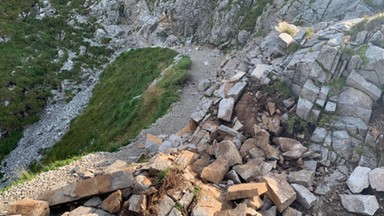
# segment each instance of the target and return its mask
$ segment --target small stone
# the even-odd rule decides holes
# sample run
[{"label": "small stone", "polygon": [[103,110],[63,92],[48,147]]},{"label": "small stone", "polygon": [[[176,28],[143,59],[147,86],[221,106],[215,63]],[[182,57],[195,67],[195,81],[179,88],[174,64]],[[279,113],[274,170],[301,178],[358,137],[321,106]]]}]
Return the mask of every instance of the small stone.
[{"label": "small stone", "polygon": [[111,194],[102,202],[101,207],[104,210],[110,213],[116,213],[120,211],[122,203],[122,192],[119,190],[117,190],[117,191]]},{"label": "small stone", "polygon": [[197,198],[196,204],[192,210],[191,216],[211,216],[222,209],[222,206],[224,204],[216,199],[221,195],[221,191],[220,191],[216,188],[212,186],[207,185],[203,185],[201,188],[200,194]]},{"label": "small stone", "polygon": [[229,180],[231,180],[236,184],[240,184],[241,182],[241,181],[237,173],[235,172],[237,171],[231,170],[226,174],[226,175]]},{"label": "small stone", "polygon": [[184,168],[191,164],[195,161],[196,161],[199,155],[193,152],[185,150],[186,151],[182,151],[182,152],[176,159],[175,163],[182,166]]},{"label": "small stone", "polygon": [[183,216],[181,212],[174,207],[175,208],[172,208],[171,212],[167,215],[169,216]]},{"label": "small stone", "polygon": [[267,104],[268,110],[271,116],[272,115],[276,112],[276,104],[272,102],[268,102]]},{"label": "small stone", "polygon": [[292,204],[296,199],[296,194],[294,190],[291,185],[287,182],[285,178],[277,174],[274,174],[270,173],[262,178],[267,183],[268,187],[268,191],[267,193],[269,198],[273,201],[277,208],[279,212],[282,212]]},{"label": "small stone", "polygon": [[198,84],[197,89],[201,92],[206,91],[204,90],[208,89],[211,84],[211,81],[208,79],[205,79],[201,80]]},{"label": "small stone", "polygon": [[283,212],[283,216],[302,216],[302,212],[299,211],[293,208],[289,207]]},{"label": "small stone", "polygon": [[336,105],[337,107],[336,103],[329,101],[328,101],[325,107],[324,111],[328,113],[334,113],[336,110]]},{"label": "small stone", "polygon": [[[249,161],[245,164],[241,165],[237,165],[233,167],[233,171],[234,169],[242,178],[248,182],[252,180],[256,180],[259,177],[263,175],[262,171],[264,163],[264,161],[258,158],[259,159],[253,159]],[[270,171],[269,169],[268,173]]]},{"label": "small stone", "polygon": [[220,101],[218,114],[218,118],[228,122],[230,122],[232,117],[233,110],[235,102],[233,98],[226,98],[228,99],[223,99]]},{"label": "small stone", "polygon": [[268,191],[266,183],[242,183],[244,184],[239,184],[233,185],[228,187],[227,192],[226,199],[229,200],[234,200],[238,199],[254,197],[255,196],[259,196],[263,194]]},{"label": "small stone", "polygon": [[234,209],[232,209],[220,211],[215,213],[214,216],[238,216],[247,215],[247,206],[244,204],[240,204]]},{"label": "small stone", "polygon": [[228,172],[229,166],[229,162],[223,157],[219,157],[219,158],[209,165],[202,170],[201,174],[201,178],[205,179],[209,181],[217,184],[221,183],[224,178],[225,174]]},{"label": "small stone", "polygon": [[373,195],[352,195],[340,194],[339,197],[340,195],[341,202],[344,208],[348,211],[354,213],[366,215],[374,215],[375,213],[379,208],[379,204],[375,196]]},{"label": "small stone", "polygon": [[368,175],[371,170],[371,168],[358,166],[359,167],[356,167],[349,177],[346,183],[351,191],[356,194],[361,193],[364,189],[369,187],[369,177]]},{"label": "small stone", "polygon": [[311,139],[311,141],[319,143],[323,143],[323,140],[324,142],[326,135],[327,137],[327,130],[325,128],[317,127],[313,133]]},{"label": "small stone", "polygon": [[177,202],[184,208],[187,209],[190,204],[191,204],[193,200],[195,195],[194,194],[192,191],[188,190],[184,193],[183,197]]},{"label": "small stone", "polygon": [[264,216],[276,216],[277,214],[277,210],[276,206],[273,206],[267,210],[261,211],[260,213]]},{"label": "small stone", "polygon": [[261,64],[257,64],[255,69],[253,71],[251,75],[252,76],[260,80],[267,71],[270,70],[270,65]]},{"label": "small stone", "polygon": [[289,109],[293,107],[295,103],[295,100],[291,98],[284,100],[283,103],[286,108]]},{"label": "small stone", "polygon": [[246,137],[237,131],[231,128],[224,125],[220,125],[218,129],[217,130],[218,133],[226,134],[236,138],[242,141],[243,141],[247,138]]},{"label": "small stone", "polygon": [[296,200],[307,209],[310,209],[315,203],[317,199],[317,197],[311,193],[308,189],[301,185],[297,184],[292,184],[292,186],[294,189],[297,195],[297,196]]},{"label": "small stone", "polygon": [[156,215],[161,216],[166,216],[170,213],[172,209],[175,205],[174,201],[169,197],[165,195],[165,196],[162,197],[160,201],[156,206],[157,212],[158,214]]},{"label": "small stone", "polygon": [[246,204],[247,206],[256,210],[260,209],[263,205],[263,201],[261,200],[260,196],[255,196],[248,198],[243,201],[242,203]]},{"label": "small stone", "polygon": [[373,170],[369,172],[369,181],[372,189],[377,190],[375,191],[383,192],[384,190],[384,186],[383,182],[384,178],[384,167],[379,167],[381,168],[376,168]]},{"label": "small stone", "polygon": [[304,186],[308,188],[312,186],[315,172],[314,171],[304,170],[299,170],[301,171],[292,172],[289,174],[288,179],[290,183],[297,183]]},{"label": "small stone", "polygon": [[94,197],[93,197],[84,203],[84,206],[89,207],[97,207],[101,204],[102,200],[100,197],[96,196]]},{"label": "small stone", "polygon": [[276,137],[272,140],[276,143],[280,145],[282,151],[284,151],[283,156],[293,159],[297,159],[301,157],[306,151],[307,153],[308,148],[303,146],[299,141],[290,138],[280,137]]},{"label": "small stone", "polygon": [[199,104],[198,104],[196,109],[192,115],[191,114],[191,119],[196,122],[198,123],[199,122],[205,117],[209,109],[213,103],[213,100],[209,99],[210,98],[202,97],[204,98],[200,100]]},{"label": "small stone", "polygon": [[129,211],[132,211],[137,213],[141,213],[145,211],[147,206],[147,202],[146,195],[133,195],[129,198],[128,203],[129,201]]},{"label": "small stone", "polygon": [[313,103],[315,102],[316,98],[317,98],[320,91],[318,87],[315,85],[311,79],[308,79],[304,85],[300,95],[300,97],[309,101]]},{"label": "small stone", "polygon": [[48,204],[48,202],[44,201],[29,199],[23,199],[11,205],[10,205],[8,209],[8,215],[15,215],[42,216],[49,216],[50,214],[50,210]]}]

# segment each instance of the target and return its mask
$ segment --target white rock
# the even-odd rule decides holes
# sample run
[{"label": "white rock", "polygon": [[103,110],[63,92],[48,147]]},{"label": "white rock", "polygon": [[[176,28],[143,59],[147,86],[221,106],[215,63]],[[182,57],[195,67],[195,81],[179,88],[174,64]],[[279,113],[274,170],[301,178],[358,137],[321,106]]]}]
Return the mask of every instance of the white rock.
[{"label": "white rock", "polygon": [[369,172],[369,181],[372,189],[377,190],[375,191],[380,191],[380,192],[384,191],[384,182],[383,184],[384,176],[384,167],[379,167],[381,168],[377,168]]},{"label": "white rock", "polygon": [[310,209],[315,203],[317,199],[317,197],[308,190],[308,189],[301,185],[297,184],[292,184],[291,186],[293,187],[297,195],[296,201],[297,201],[307,209]]},{"label": "white rock", "polygon": [[226,98],[228,99],[223,99],[220,101],[218,114],[218,118],[223,120],[226,121],[230,122],[231,120],[232,115],[235,101],[234,100],[233,98]]},{"label": "white rock", "polygon": [[344,208],[348,210],[349,212],[366,215],[374,215],[376,211],[377,211],[379,207],[379,203],[374,195],[352,195],[340,194],[339,197],[340,195],[341,202]]},{"label": "white rock", "polygon": [[369,179],[368,175],[371,170],[371,168],[358,166],[355,169],[350,176],[346,182],[349,188],[353,193],[357,194],[363,191],[365,188],[369,187]]}]

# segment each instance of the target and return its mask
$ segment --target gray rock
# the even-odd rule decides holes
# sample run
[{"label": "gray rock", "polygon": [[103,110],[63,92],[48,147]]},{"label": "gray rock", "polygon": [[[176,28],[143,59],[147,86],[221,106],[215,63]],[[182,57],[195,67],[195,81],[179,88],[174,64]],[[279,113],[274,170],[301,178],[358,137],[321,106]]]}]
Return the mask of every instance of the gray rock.
[{"label": "gray rock", "polygon": [[234,98],[235,101],[237,101],[241,96],[244,90],[247,85],[247,82],[239,82],[237,83],[228,91],[227,96],[230,97]]},{"label": "gray rock", "polygon": [[297,195],[296,201],[300,203],[302,205],[307,209],[310,209],[315,203],[317,199],[317,197],[308,190],[308,189],[301,185],[297,184],[292,184],[291,186],[293,187]]},{"label": "gray rock", "polygon": [[352,155],[353,150],[352,146],[352,142],[349,135],[348,135],[347,131],[335,131],[332,136],[332,146],[334,151],[345,160],[349,160]]},{"label": "gray rock", "polygon": [[238,38],[237,38],[239,42],[240,47],[241,46],[244,46],[249,38],[251,34],[250,32],[243,30],[241,30],[238,35]]},{"label": "gray rock", "polygon": [[328,195],[331,191],[332,190],[328,185],[324,184],[320,184],[320,186],[319,184],[314,192],[315,194],[323,196],[326,195]]},{"label": "gray rock", "polygon": [[102,200],[100,197],[96,196],[94,197],[93,197],[84,203],[84,206],[89,207],[97,207],[101,204]]},{"label": "gray rock", "polygon": [[260,80],[266,72],[267,73],[270,69],[270,65],[262,64],[257,64],[255,69],[253,71],[251,75],[252,76]]},{"label": "gray rock", "polygon": [[356,55],[352,56],[347,66],[347,69],[349,72],[355,69],[359,69],[362,63],[362,61],[359,55]]},{"label": "gray rock", "polygon": [[295,104],[295,100],[291,98],[287,99],[286,98],[283,102],[284,106],[288,109],[290,109]]},{"label": "gray rock", "polygon": [[366,122],[367,123],[369,123],[370,118],[372,111],[371,109],[373,104],[373,101],[370,96],[365,93],[354,88],[348,88],[348,89],[339,94],[338,101],[338,106],[340,110],[340,113],[345,116],[350,115],[352,115],[360,118]]},{"label": "gray rock", "polygon": [[379,203],[374,195],[352,195],[340,194],[339,197],[340,195],[341,202],[344,208],[348,211],[354,213],[366,215],[374,215],[376,211],[377,211],[379,207]]},{"label": "gray rock", "polygon": [[349,188],[352,192],[356,194],[361,193],[364,189],[369,187],[369,181],[368,174],[371,170],[372,169],[365,167],[363,167],[357,166],[350,176],[346,182]]},{"label": "gray rock", "polygon": [[304,170],[299,170],[301,171],[291,172],[288,176],[288,181],[291,183],[296,183],[302,185],[307,188],[312,187],[313,182],[315,173],[314,171]]},{"label": "gray rock", "polygon": [[220,125],[218,129],[217,130],[218,133],[222,133],[230,135],[230,136],[235,137],[242,141],[243,141],[247,138],[239,132],[231,128],[224,125]]},{"label": "gray rock", "polygon": [[129,207],[127,208],[131,211],[138,213],[142,213],[146,210],[147,202],[146,195],[135,195],[135,194],[131,196],[128,201],[129,203]]},{"label": "gray rock", "polygon": [[293,208],[289,207],[283,212],[283,216],[302,216],[302,212],[299,211]]},{"label": "gray rock", "polygon": [[377,191],[383,192],[384,190],[384,186],[383,182],[384,176],[384,167],[379,167],[381,168],[376,168],[370,172],[369,173],[369,180],[371,188]]},{"label": "gray rock", "polygon": [[[237,164],[242,164],[242,158],[239,151],[235,145],[234,143],[229,140],[225,140],[223,141],[215,144],[214,147],[214,153],[216,158],[218,158],[222,157],[229,162],[229,167],[231,167]],[[224,174],[223,177],[225,174],[224,172]]]},{"label": "gray rock", "polygon": [[235,102],[236,101],[232,98],[226,98],[221,100],[219,105],[218,118],[228,122],[230,122],[232,117],[233,110]]},{"label": "gray rock", "polygon": [[326,102],[325,100],[318,98],[320,99],[317,99],[315,103],[317,104],[315,105],[317,105],[321,108],[323,108]]},{"label": "gray rock", "polygon": [[205,79],[201,80],[198,84],[197,89],[201,92],[202,92],[208,89],[211,84],[211,81],[208,79]]},{"label": "gray rock", "polygon": [[326,100],[329,93],[330,87],[328,86],[322,86],[320,91],[319,98],[319,99]]},{"label": "gray rock", "polygon": [[303,119],[307,119],[309,116],[311,110],[313,106],[313,103],[308,100],[301,98],[299,98],[297,106],[296,114],[301,118]]},{"label": "gray rock", "polygon": [[328,101],[325,107],[324,111],[328,113],[334,113],[336,110],[336,106],[338,105],[334,102]]},{"label": "gray rock", "polygon": [[290,44],[294,42],[294,40],[291,35],[290,35],[286,33],[281,33],[279,36],[279,46],[285,49],[286,47],[287,49],[290,45]]},{"label": "gray rock", "polygon": [[182,216],[182,213],[174,207],[175,208],[172,208],[171,212],[167,215],[169,216]]},{"label": "gray rock", "polygon": [[312,160],[306,161],[308,160],[304,161],[304,164],[303,169],[305,169],[311,171],[316,172],[318,162],[314,160]]},{"label": "gray rock", "polygon": [[198,105],[197,106],[196,110],[194,112],[191,116],[192,120],[196,121],[194,122],[199,122],[204,118],[212,104],[213,104],[213,100],[209,99],[210,98],[203,97],[200,101]]},{"label": "gray rock", "polygon": [[383,33],[379,30],[376,32],[375,32],[369,40],[369,42],[373,44],[374,45],[378,46],[382,48],[384,48],[384,37]]},{"label": "gray rock", "polygon": [[166,195],[161,198],[159,203],[156,205],[157,213],[158,216],[166,216],[170,213],[172,209],[175,205],[174,201],[168,196]]},{"label": "gray rock", "polygon": [[264,216],[276,216],[277,214],[277,210],[276,206],[273,206],[267,210],[260,211],[260,213]]},{"label": "gray rock", "polygon": [[355,42],[360,45],[364,43],[367,35],[369,33],[365,30],[363,31],[358,32],[357,36],[356,37]]},{"label": "gray rock", "polygon": [[324,128],[317,127],[313,133],[311,139],[311,141],[319,143],[321,143],[325,140],[325,136],[326,137],[328,132],[326,132],[328,131]]},{"label": "gray rock", "polygon": [[329,72],[330,72],[334,63],[334,59],[335,59],[338,52],[338,48],[333,47],[325,45],[322,48],[317,59],[318,63],[320,63],[324,69],[325,69]]},{"label": "gray rock", "polygon": [[355,71],[353,69],[352,72],[350,74],[347,79],[347,84],[366,93],[367,94],[375,101],[376,101],[380,98],[382,91],[374,85],[373,84],[366,81],[363,76],[362,76]]},{"label": "gray rock", "polygon": [[[348,130],[349,126],[353,126],[357,128],[357,134],[353,134],[352,131],[348,131],[348,133],[353,136],[360,136],[357,138],[362,138],[366,137],[368,130],[368,126],[362,119],[350,116],[345,116],[347,117],[341,117],[340,120],[345,126],[347,129]],[[370,142],[365,142],[368,143]]]},{"label": "gray rock", "polygon": [[314,103],[320,91],[318,87],[314,84],[312,80],[308,79],[310,80],[307,80],[303,87],[303,88],[300,95],[301,98],[308,100],[313,103]]}]

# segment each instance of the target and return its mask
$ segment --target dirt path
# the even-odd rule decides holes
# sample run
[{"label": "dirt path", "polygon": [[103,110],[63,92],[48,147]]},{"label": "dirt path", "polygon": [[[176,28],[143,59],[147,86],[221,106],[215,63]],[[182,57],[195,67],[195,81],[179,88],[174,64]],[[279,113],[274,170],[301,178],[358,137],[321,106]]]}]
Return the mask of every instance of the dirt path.
[{"label": "dirt path", "polygon": [[57,170],[42,173],[32,180],[12,187],[0,196],[0,214],[3,213],[5,205],[11,202],[22,199],[26,197],[33,198],[39,197],[44,191],[58,188],[72,182],[76,181],[79,177],[70,174],[73,169],[77,166],[85,170],[90,170],[97,171],[117,160],[121,160],[129,162],[136,162],[138,158],[145,151],[140,146],[145,140],[145,135],[148,133],[159,135],[164,134],[171,134],[175,133],[185,125],[189,119],[200,99],[201,95],[197,90],[197,85],[201,79],[215,79],[217,70],[219,69],[222,56],[219,51],[210,49],[182,48],[176,50],[191,57],[193,63],[190,71],[190,79],[183,89],[181,98],[179,102],[175,103],[167,114],[156,122],[148,129],[143,130],[134,142],[114,153],[102,152],[88,155],[83,157],[79,160]]}]

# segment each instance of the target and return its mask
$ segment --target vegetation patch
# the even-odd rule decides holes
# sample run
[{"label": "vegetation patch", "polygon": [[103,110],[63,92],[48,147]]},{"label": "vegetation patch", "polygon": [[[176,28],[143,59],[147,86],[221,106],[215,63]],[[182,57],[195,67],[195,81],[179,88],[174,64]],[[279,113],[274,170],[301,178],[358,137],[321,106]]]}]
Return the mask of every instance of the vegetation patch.
[{"label": "vegetation patch", "polygon": [[264,10],[264,9],[267,5],[268,4],[274,2],[271,0],[261,0],[257,2],[255,6],[251,7],[242,6],[237,18],[238,20],[241,16],[242,18],[240,24],[240,29],[248,31],[253,32],[254,28],[255,28],[258,17],[260,17]]},{"label": "vegetation patch", "polygon": [[189,57],[184,57],[177,63],[169,67],[173,62],[177,52],[170,49],[158,48],[147,48],[143,49],[136,49],[122,54],[110,65],[103,72],[100,77],[100,83],[96,85],[91,99],[86,109],[71,124],[69,130],[56,145],[47,151],[43,160],[34,166],[34,170],[39,169],[42,165],[46,165],[58,160],[63,160],[75,156],[98,151],[113,151],[124,145],[129,144],[131,140],[143,129],[149,126],[166,113],[172,103],[176,102],[179,97],[181,87],[188,77],[187,70],[191,64]]}]

